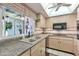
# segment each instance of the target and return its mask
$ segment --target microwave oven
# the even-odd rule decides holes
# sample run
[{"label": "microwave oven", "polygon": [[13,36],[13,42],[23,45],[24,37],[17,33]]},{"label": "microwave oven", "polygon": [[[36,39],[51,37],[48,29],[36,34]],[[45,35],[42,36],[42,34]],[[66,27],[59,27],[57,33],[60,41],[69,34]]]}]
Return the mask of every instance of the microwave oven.
[{"label": "microwave oven", "polygon": [[53,26],[53,30],[66,30],[67,28],[67,23],[54,23]]}]

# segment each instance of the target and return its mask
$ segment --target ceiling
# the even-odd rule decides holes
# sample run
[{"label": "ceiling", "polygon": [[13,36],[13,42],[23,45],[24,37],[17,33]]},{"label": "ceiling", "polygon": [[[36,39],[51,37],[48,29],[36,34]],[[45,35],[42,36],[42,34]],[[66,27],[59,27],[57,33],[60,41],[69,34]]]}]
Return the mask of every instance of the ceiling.
[{"label": "ceiling", "polygon": [[[45,10],[49,17],[51,17],[51,16],[59,16],[59,15],[70,14],[70,13],[74,13],[76,11],[75,9],[78,7],[78,4],[68,4],[68,3],[41,3],[42,6],[42,5],[45,11]],[[75,10],[75,11],[74,10]]]},{"label": "ceiling", "polygon": [[27,3],[24,5],[26,5],[31,9],[38,14],[39,13],[41,13],[44,17],[48,17],[47,13],[46,12],[43,8],[41,4],[39,3]]},{"label": "ceiling", "polygon": [[[44,16],[46,17],[57,16],[67,14],[76,12],[76,10],[75,10],[78,6],[78,4],[71,4],[71,6],[69,7],[63,7],[65,6],[60,7],[58,11],[56,13],[55,10],[56,8],[47,9],[53,5],[53,3],[26,3],[25,5],[27,6],[32,10],[38,14],[39,13],[40,13]],[[54,4],[55,4],[55,3],[54,2]],[[57,3],[56,2],[56,4],[57,4]],[[70,9],[70,10],[69,11],[69,9]]]}]

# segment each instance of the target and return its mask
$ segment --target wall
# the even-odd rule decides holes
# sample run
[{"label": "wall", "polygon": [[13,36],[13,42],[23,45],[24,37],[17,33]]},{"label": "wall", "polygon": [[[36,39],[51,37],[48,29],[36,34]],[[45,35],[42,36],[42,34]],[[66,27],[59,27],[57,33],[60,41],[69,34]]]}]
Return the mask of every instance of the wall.
[{"label": "wall", "polygon": [[65,15],[63,16],[53,17],[46,19],[46,30],[48,31],[52,31],[53,29],[53,24],[56,23],[66,22],[67,24],[67,31],[76,31],[76,23],[77,17],[76,13],[74,14]]},{"label": "wall", "polygon": [[45,22],[46,20],[44,16],[40,14],[39,15],[39,21],[37,23],[36,32],[34,33],[42,33],[42,31],[43,33],[42,28],[45,28]]},{"label": "wall", "polygon": [[[75,47],[76,45],[75,51],[76,55],[78,55],[79,57],[79,40],[77,38],[75,41]],[[79,22],[79,6],[77,9],[77,19]],[[78,33],[79,33],[79,32],[78,31]]]},{"label": "wall", "polygon": [[25,15],[35,20],[36,20],[36,16],[37,14],[32,11],[27,7],[23,8],[25,9],[24,14],[25,12]]},{"label": "wall", "polygon": [[[76,14],[71,14],[62,16],[54,17],[46,19],[46,26],[47,30],[46,28],[46,33],[56,33],[63,34],[61,33],[66,34],[68,35],[66,36],[74,37],[74,51],[73,52],[78,55],[79,55],[79,43],[78,45],[79,41],[76,39],[76,35],[69,35],[72,34],[76,34],[77,33],[76,29],[77,31],[77,22],[76,24],[77,18],[79,18],[77,15],[78,14],[79,16],[78,12],[77,14],[75,13]],[[67,24],[67,30],[63,31],[53,31],[53,23],[61,23],[62,22],[66,22]]]},{"label": "wall", "polygon": [[39,14],[39,21],[37,23],[37,28],[45,27],[45,17],[43,15]]},{"label": "wall", "polygon": [[40,23],[41,25],[40,26],[44,28],[45,28],[45,17],[41,15],[40,18]]}]

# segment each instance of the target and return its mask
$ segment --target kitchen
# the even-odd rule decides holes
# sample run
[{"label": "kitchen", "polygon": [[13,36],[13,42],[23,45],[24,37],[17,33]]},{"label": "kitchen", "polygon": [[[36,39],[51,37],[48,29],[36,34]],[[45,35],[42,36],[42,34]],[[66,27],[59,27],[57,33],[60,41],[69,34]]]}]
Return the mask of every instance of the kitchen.
[{"label": "kitchen", "polygon": [[[79,4],[74,4],[58,3],[50,3],[46,4],[38,3],[0,3],[0,16],[1,14],[0,21],[0,56],[79,56],[79,46],[78,41],[79,43],[78,39],[79,39],[78,33],[78,29],[79,13]],[[62,8],[64,9],[65,7],[65,10],[62,10]]]}]

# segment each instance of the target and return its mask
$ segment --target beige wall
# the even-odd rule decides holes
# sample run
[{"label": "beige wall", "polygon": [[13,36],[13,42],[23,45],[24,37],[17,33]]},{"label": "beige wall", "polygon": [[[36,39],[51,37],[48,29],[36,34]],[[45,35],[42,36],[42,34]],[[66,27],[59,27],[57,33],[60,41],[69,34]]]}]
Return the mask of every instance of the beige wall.
[{"label": "beige wall", "polygon": [[[79,40],[76,39],[75,42],[75,48],[76,46],[75,51],[76,55],[78,55],[79,57]],[[79,6],[77,9],[77,19],[79,22]]]},{"label": "beige wall", "polygon": [[57,23],[66,22],[67,24],[67,30],[76,30],[76,22],[77,18],[76,13],[75,14],[71,14],[62,16],[54,17],[46,19],[46,28],[50,29],[51,31],[53,28],[53,23]]},{"label": "beige wall", "polygon": [[39,17],[39,19],[40,17],[39,22],[37,22],[36,32],[34,33],[42,33],[42,29],[40,28],[45,28],[45,22],[46,20],[44,16],[40,14]]},{"label": "beige wall", "polygon": [[45,27],[45,17],[41,15],[40,18],[41,20],[40,21],[41,27]]},{"label": "beige wall", "polygon": [[25,9],[24,13],[25,11],[25,15],[29,17],[34,19],[35,21],[36,19],[36,13],[35,13],[26,7],[27,8],[23,8]]},{"label": "beige wall", "polygon": [[37,28],[45,27],[45,17],[44,16],[40,14],[39,17],[40,18],[38,23],[37,24]]}]

